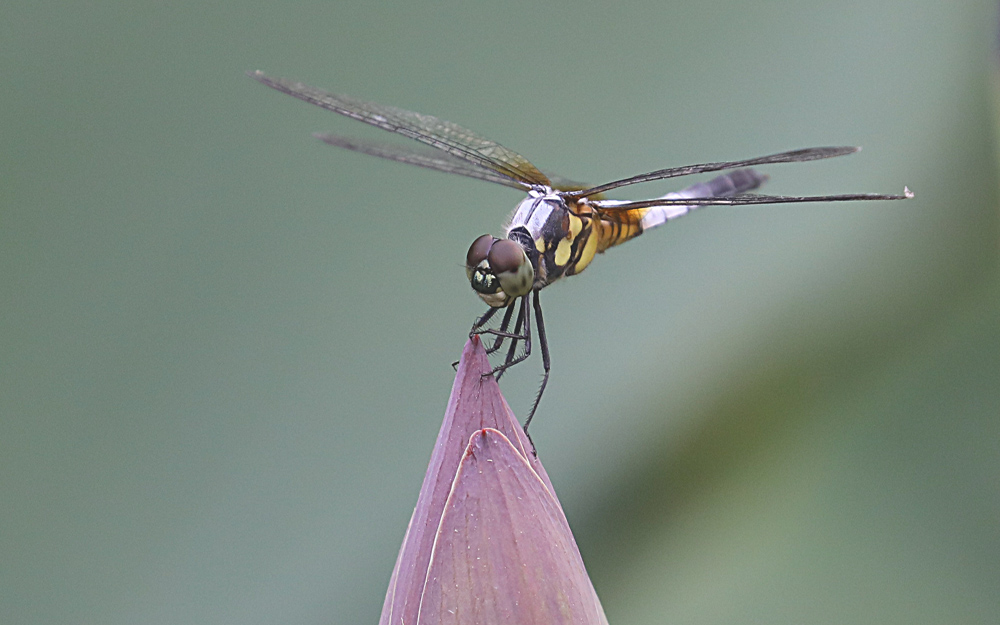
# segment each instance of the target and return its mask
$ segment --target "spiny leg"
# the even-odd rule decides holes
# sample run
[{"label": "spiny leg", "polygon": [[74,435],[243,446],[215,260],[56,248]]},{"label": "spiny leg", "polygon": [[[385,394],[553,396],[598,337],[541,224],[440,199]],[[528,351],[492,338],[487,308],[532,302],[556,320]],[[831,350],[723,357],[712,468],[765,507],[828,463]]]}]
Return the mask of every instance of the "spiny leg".
[{"label": "spiny leg", "polygon": [[[511,342],[505,358],[505,364],[512,363],[519,338],[511,338]],[[518,315],[513,332],[514,335],[520,335],[524,319],[524,310],[520,310]],[[505,370],[499,373],[496,377],[498,382],[505,372]]]},{"label": "spiny leg", "polygon": [[[510,321],[514,312],[515,304],[512,303],[506,307],[506,311],[499,327],[500,332],[506,332],[509,326]],[[500,349],[505,337],[497,335],[493,345],[485,350],[487,354],[491,354]],[[519,327],[515,327],[514,333],[517,334],[519,331]],[[520,322],[520,315],[516,325],[519,326]]]},{"label": "spiny leg", "polygon": [[499,308],[491,307],[475,321],[470,332],[470,337],[474,334],[478,334],[480,329],[495,315]]},{"label": "spiny leg", "polygon": [[[524,334],[520,333],[516,333],[499,329],[487,328],[482,328],[474,331],[473,334],[484,335],[490,335],[511,339],[524,340],[525,338]],[[528,314],[526,304],[524,301],[525,297],[519,298],[519,316]]]},{"label": "spiny leg", "polygon": [[[491,307],[475,321],[470,331],[469,335],[470,339],[474,335],[482,333],[478,330],[485,324],[495,315],[499,308]],[[512,311],[509,309],[504,318],[503,324],[507,324]],[[490,348],[487,348],[486,353],[491,353],[499,347],[499,343]],[[461,362],[457,360],[452,363],[452,367],[457,370],[457,365]]]},{"label": "spiny leg", "polygon": [[530,435],[528,435],[527,430],[538,407],[542,395],[546,387],[549,378],[550,370],[550,357],[548,348],[539,296],[539,290],[534,291],[533,305],[535,316],[535,321],[538,331],[538,339],[542,354],[543,368],[543,379],[530,412],[523,426],[524,430],[530,441]]},{"label": "spiny leg", "polygon": [[[523,317],[524,322],[523,326],[524,334],[503,333],[508,338],[524,341],[524,352],[520,355],[512,359],[508,360],[494,368],[491,373],[494,375],[501,374],[510,367],[521,362],[529,357],[531,352],[531,310],[528,304],[529,295],[522,296],[519,314],[519,318]],[[496,330],[488,330],[487,333],[498,334]]]}]

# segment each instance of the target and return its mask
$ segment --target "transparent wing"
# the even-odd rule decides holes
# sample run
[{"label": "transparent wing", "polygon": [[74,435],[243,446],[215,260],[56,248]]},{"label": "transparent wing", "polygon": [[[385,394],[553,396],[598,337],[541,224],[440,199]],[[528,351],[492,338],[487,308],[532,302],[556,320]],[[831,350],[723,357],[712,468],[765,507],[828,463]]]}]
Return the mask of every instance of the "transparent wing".
[{"label": "transparent wing", "polygon": [[[512,182],[508,177],[497,174],[494,170],[483,168],[473,163],[453,157],[440,151],[359,139],[326,133],[314,133],[314,137],[330,145],[386,159],[418,166],[446,173],[465,176],[523,190],[521,183]],[[591,186],[546,172],[544,175],[548,178],[553,189],[563,191],[573,191],[587,188]]]},{"label": "transparent wing", "polygon": [[[590,185],[582,183],[566,178],[554,175],[550,173],[546,173],[551,182],[551,187],[558,191],[566,193],[571,193],[590,188]],[[587,197],[593,200],[602,199],[604,195],[598,194],[594,194]]]},{"label": "transparent wing", "polygon": [[700,173],[778,163],[810,161],[846,155],[859,151],[860,147],[818,147],[791,151],[760,157],[737,161],[708,163],[663,169],[611,182],[593,188],[567,193],[570,198],[590,197],[620,187],[657,180]]},{"label": "transparent wing", "polygon": [[894,200],[900,200],[914,198],[914,193],[905,187],[903,194],[897,195],[875,194],[857,194],[814,196],[785,196],[746,194],[727,197],[689,198],[672,198],[668,197],[632,202],[593,202],[594,206],[603,212],[626,211],[661,206],[697,206],[720,205],[746,205],[792,203],[853,201]]},{"label": "transparent wing", "polygon": [[[696,183],[681,190],[669,193],[656,199],[661,200],[689,200],[693,198],[707,198],[730,197],[750,192],[760,187],[769,177],[753,169],[744,168],[722,174],[708,181]],[[688,214],[700,206],[690,203],[652,206],[636,208],[631,202],[609,200],[596,202],[590,199],[591,205],[596,207],[600,214],[609,216],[611,221],[620,220],[627,223],[640,222],[644,232],[665,224],[673,220]]]},{"label": "transparent wing", "polygon": [[435,150],[422,150],[383,143],[367,141],[331,134],[315,133],[315,137],[330,145],[386,159],[418,166],[446,173],[460,175],[523,190],[523,185],[497,173],[493,170],[484,168],[467,161],[452,157],[446,153]]},{"label": "transparent wing", "polygon": [[439,150],[458,159],[478,165],[512,181],[518,187],[524,189],[550,185],[550,180],[525,158],[493,141],[479,136],[473,132],[458,125],[432,116],[334,94],[301,83],[279,78],[270,78],[259,72],[248,72],[249,76],[270,87],[326,109],[391,132],[402,135]]}]

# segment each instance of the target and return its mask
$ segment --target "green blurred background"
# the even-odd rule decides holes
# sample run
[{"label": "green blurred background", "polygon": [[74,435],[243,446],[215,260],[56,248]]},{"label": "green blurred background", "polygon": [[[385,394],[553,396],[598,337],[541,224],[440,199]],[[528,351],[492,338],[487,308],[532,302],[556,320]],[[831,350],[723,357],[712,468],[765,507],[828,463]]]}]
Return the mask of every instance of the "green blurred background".
[{"label": "green blurred background", "polygon": [[[378,132],[269,90],[243,75],[253,69],[454,120],[525,154],[542,168],[594,183],[672,165],[753,156],[813,145],[858,144],[866,151],[837,161],[771,167],[768,191],[789,194],[917,191],[909,203],[707,209],[600,257],[587,272],[544,293],[554,372],[532,432],[613,624],[1000,623],[1000,232],[992,97],[997,10],[987,1],[474,3],[452,2],[6,3],[0,23],[0,350],[0,622],[14,624],[377,623],[388,577],[421,481],[469,325],[482,308],[461,269],[468,243],[482,232],[497,232],[520,196],[509,189],[337,151],[309,137],[314,130],[378,137]],[[523,418],[540,378],[534,359],[503,381],[508,400]],[[622,193],[632,198],[664,193],[678,184],[652,184]]]}]

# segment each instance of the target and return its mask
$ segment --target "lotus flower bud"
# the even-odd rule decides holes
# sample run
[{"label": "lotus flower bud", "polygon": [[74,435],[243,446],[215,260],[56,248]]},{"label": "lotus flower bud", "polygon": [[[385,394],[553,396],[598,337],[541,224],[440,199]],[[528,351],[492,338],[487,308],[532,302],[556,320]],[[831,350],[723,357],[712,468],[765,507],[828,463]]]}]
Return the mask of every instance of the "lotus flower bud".
[{"label": "lotus flower bud", "polygon": [[483,377],[491,368],[478,336],[471,338],[464,349],[445,417],[390,582],[379,625],[513,625],[608,624],[550,480],[491,375]]}]

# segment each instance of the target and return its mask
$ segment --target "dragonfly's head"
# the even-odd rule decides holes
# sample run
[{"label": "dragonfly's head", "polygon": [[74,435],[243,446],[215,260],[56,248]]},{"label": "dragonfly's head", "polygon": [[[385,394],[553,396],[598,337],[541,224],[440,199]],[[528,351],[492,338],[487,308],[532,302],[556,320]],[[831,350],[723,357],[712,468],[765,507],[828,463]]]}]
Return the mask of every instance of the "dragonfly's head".
[{"label": "dragonfly's head", "polygon": [[491,307],[505,307],[517,298],[528,294],[532,289],[534,277],[534,270],[523,247],[516,242],[508,239],[499,239],[487,234],[475,239],[467,253],[466,271],[472,287],[483,300]]}]

